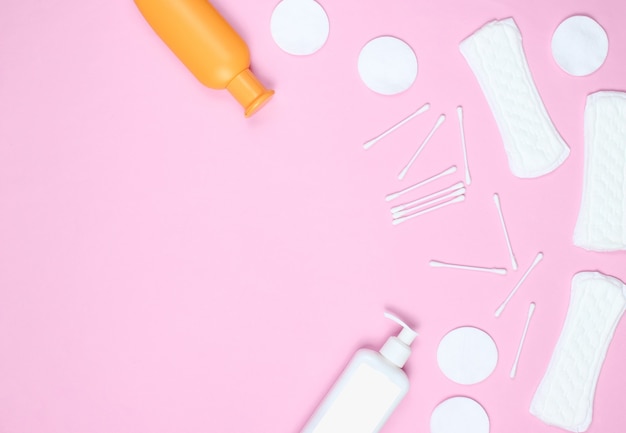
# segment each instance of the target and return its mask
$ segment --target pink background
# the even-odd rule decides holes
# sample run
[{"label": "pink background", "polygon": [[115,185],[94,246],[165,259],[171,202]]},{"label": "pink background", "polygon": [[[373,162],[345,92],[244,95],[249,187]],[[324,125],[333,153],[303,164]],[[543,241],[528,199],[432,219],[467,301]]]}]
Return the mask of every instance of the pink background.
[{"label": "pink background", "polygon": [[[583,112],[586,95],[599,89],[626,90],[626,3],[619,1],[526,0],[322,1],[332,24],[326,47],[310,57],[293,57],[279,50],[270,37],[269,22],[275,0],[215,0],[215,4],[250,44],[255,73],[277,91],[274,101],[249,120],[229,94],[203,88],[156,37],[131,1],[65,1],[3,0],[0,16],[0,433],[251,432],[298,432],[357,347],[378,347],[398,328],[381,316],[386,307],[400,313],[421,332],[407,367],[413,388],[383,431],[401,433],[428,432],[430,413],[441,400],[457,394],[476,398],[489,413],[493,432],[556,432],[529,414],[529,403],[547,365],[567,311],[571,278],[577,271],[598,270],[626,281],[626,253],[589,253],[571,244],[580,201],[583,160]],[[572,151],[558,171],[534,180],[518,180],[510,172],[496,124],[474,76],[458,50],[458,42],[491,19],[513,16],[522,32],[529,65],[550,114]],[[453,165],[463,166],[454,108],[461,103],[465,107],[468,150],[473,179],[466,202],[392,227],[385,195]],[[413,47],[421,64],[417,81],[407,92],[390,98],[373,93],[360,82],[356,66],[359,49],[379,34],[399,36]],[[476,386],[457,385],[445,378],[436,365],[436,346],[447,330],[472,324],[493,335],[501,357],[494,375]],[[577,12],[591,15],[605,27],[611,42],[607,63],[591,77],[573,78],[561,71],[550,56],[550,36],[561,20]],[[625,431],[626,329],[623,323],[618,327],[599,380],[590,432],[616,433]],[[491,194],[499,192],[520,270],[503,276],[430,268],[428,260],[511,267]],[[442,111],[450,116],[402,183],[394,178]],[[366,152],[360,145],[428,101],[433,108]],[[540,250],[546,256],[498,320],[492,314]],[[508,376],[531,300],[538,303],[515,381]],[[414,198],[463,179],[461,171],[410,196]]]}]

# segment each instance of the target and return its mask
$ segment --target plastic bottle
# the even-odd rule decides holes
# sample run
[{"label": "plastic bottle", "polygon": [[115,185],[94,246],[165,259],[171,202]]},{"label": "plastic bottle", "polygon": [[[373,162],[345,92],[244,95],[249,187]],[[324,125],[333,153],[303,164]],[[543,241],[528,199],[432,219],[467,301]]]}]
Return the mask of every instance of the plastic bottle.
[{"label": "plastic bottle", "polygon": [[244,108],[246,117],[256,112],[274,94],[274,90],[267,90],[250,71],[250,53],[245,42],[207,0],[135,0],[136,5],[153,29],[177,56],[204,85],[216,89],[227,89]]},{"label": "plastic bottle", "polygon": [[342,374],[304,428],[301,433],[375,433],[379,431],[409,390],[409,382],[403,368],[411,352],[410,346],[418,334],[397,317],[387,312],[384,316],[404,327],[399,335],[390,337],[379,352],[367,349],[359,349]]}]

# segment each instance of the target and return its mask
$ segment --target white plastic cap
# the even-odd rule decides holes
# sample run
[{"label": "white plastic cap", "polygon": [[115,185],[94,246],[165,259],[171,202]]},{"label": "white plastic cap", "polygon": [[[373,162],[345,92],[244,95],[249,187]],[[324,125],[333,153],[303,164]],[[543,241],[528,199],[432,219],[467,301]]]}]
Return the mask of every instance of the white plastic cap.
[{"label": "white plastic cap", "polygon": [[390,319],[399,324],[403,328],[399,335],[390,337],[380,350],[380,353],[387,359],[395,365],[401,368],[403,367],[411,354],[411,350],[410,346],[417,336],[419,334],[412,329],[403,321],[396,316],[388,312],[384,312],[385,317]]}]

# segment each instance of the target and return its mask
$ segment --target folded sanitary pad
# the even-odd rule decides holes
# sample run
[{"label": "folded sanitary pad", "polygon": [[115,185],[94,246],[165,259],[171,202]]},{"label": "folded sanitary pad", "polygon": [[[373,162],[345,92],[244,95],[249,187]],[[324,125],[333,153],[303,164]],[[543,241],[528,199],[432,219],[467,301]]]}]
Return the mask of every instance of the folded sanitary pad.
[{"label": "folded sanitary pad", "polygon": [[626,92],[601,91],[588,96],[585,111],[585,167],[582,199],[578,219],[574,233],[574,244],[590,250],[601,251],[626,250]]},{"label": "folded sanitary pad", "polygon": [[460,49],[474,73],[488,101],[499,128],[512,173],[521,178],[533,178],[549,173],[558,167],[569,156],[569,149],[554,126],[539,95],[529,69],[523,48],[521,34],[512,18],[490,22],[460,43]]},{"label": "folded sanitary pad", "polygon": [[571,297],[565,323],[546,372],[532,400],[530,412],[546,423],[574,432],[584,432],[590,426],[596,386],[605,357],[616,327],[626,307],[626,286],[618,279],[596,272],[582,272],[575,275],[572,281]]}]

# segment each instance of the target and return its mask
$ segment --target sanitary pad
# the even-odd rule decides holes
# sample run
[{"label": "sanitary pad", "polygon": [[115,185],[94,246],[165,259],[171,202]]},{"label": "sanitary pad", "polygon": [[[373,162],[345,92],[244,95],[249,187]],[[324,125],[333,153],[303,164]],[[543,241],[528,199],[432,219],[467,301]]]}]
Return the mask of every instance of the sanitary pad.
[{"label": "sanitary pad", "polygon": [[578,218],[574,233],[574,244],[590,250],[607,251],[626,249],[626,93],[605,91],[588,95],[585,113],[585,168],[582,200]]},{"label": "sanitary pad", "polygon": [[512,173],[521,178],[533,178],[549,173],[558,167],[569,156],[569,149],[554,126],[539,95],[529,69],[523,49],[521,34],[512,18],[490,22],[460,43],[460,49],[474,73],[488,101],[499,128]]},{"label": "sanitary pad", "polygon": [[546,423],[574,432],[585,432],[591,423],[595,390],[599,374],[616,327],[624,311],[626,304],[626,286],[618,279],[596,272],[582,272],[575,275],[572,282],[571,299],[564,326],[546,372],[532,400],[530,412]]}]

